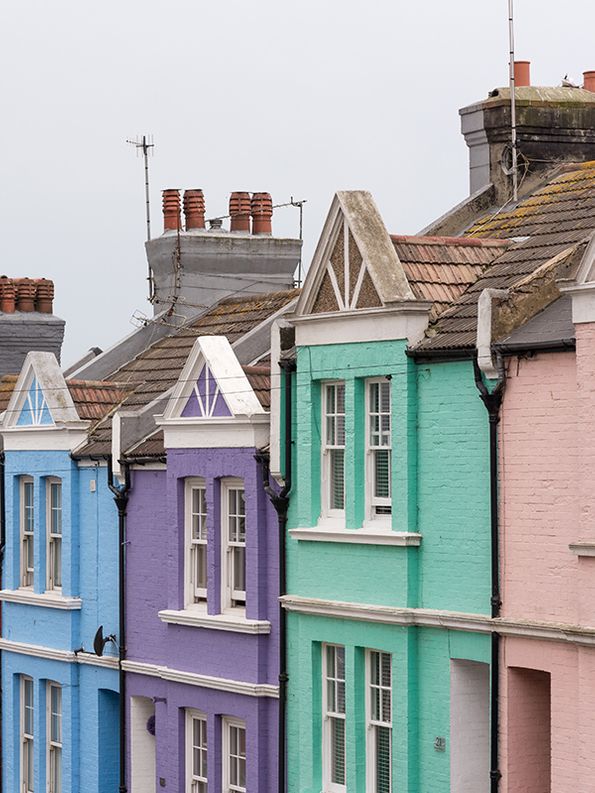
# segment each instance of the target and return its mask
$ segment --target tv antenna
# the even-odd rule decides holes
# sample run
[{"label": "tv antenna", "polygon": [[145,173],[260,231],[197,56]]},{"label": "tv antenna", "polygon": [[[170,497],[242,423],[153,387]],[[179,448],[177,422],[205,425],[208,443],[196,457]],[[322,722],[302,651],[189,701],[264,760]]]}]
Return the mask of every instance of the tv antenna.
[{"label": "tv antenna", "polygon": [[513,202],[518,201],[518,155],[517,140],[516,117],[516,100],[514,62],[515,55],[514,48],[514,23],[513,0],[508,0],[509,22],[509,78],[511,101],[511,144],[512,166]]},{"label": "tv antenna", "polygon": [[136,148],[137,156],[142,153],[144,161],[145,187],[146,218],[147,234],[147,240],[151,240],[150,209],[149,180],[149,172],[148,159],[152,152],[154,145],[152,136],[138,136],[134,139],[127,139],[126,142]]}]

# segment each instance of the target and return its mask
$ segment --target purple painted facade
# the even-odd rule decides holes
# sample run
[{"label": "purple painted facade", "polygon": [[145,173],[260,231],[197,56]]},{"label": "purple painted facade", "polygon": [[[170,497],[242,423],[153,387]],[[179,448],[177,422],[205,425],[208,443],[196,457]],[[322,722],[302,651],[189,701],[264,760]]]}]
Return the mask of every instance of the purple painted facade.
[{"label": "purple painted facade", "polygon": [[208,366],[205,365],[200,373],[196,384],[182,412],[182,417],[227,417],[231,415],[230,411]]},{"label": "purple painted facade", "polygon": [[[263,489],[260,465],[254,460],[255,448],[227,448],[223,449],[168,449],[166,470],[134,470],[128,512],[127,598],[127,660],[148,665],[146,674],[127,674],[128,697],[156,698],[156,788],[177,792],[185,791],[185,708],[197,709],[207,716],[209,779],[209,793],[220,793],[222,788],[221,753],[221,720],[224,715],[246,721],[246,748],[247,790],[256,793],[276,790],[278,700],[269,695],[229,692],[238,683],[278,685],[278,518]],[[220,614],[222,541],[221,518],[221,478],[243,479],[245,491],[246,531],[246,619],[270,621],[270,633],[258,634],[166,623],[157,614],[163,610],[179,611],[184,609],[184,480],[189,477],[201,477],[205,482],[207,503],[207,614]],[[157,667],[171,671],[224,679],[223,689],[165,679]],[[135,793],[133,759],[129,777],[131,793]],[[132,741],[133,724],[129,732]]]}]

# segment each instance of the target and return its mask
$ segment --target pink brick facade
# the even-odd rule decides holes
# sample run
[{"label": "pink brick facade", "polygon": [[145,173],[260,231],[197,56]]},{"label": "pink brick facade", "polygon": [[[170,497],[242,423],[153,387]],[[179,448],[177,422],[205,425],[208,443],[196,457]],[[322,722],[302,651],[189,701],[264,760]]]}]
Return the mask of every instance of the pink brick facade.
[{"label": "pink brick facade", "polygon": [[595,644],[580,629],[595,628],[595,558],[579,555],[568,546],[595,541],[595,324],[576,325],[577,352],[539,353],[532,357],[509,359],[500,427],[500,462],[502,618],[515,623],[518,636],[504,635],[501,647],[501,790],[505,793],[578,793],[595,789]]}]

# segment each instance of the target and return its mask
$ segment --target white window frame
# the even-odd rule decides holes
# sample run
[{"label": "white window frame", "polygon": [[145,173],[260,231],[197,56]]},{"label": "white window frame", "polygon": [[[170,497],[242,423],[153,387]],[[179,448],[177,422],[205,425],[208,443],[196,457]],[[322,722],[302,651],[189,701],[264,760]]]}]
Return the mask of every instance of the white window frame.
[{"label": "white window frame", "polygon": [[[62,480],[55,477],[47,477],[46,482],[46,553],[47,557],[46,568],[46,574],[47,578],[46,585],[48,590],[62,592],[62,572],[63,524],[62,517],[63,513],[62,504]],[[59,486],[60,500],[60,505],[59,510],[55,510],[52,504],[52,486]],[[58,512],[59,516],[60,532],[52,532],[52,515],[53,511]],[[59,553],[59,564],[60,568],[59,583],[55,583],[56,578],[55,563],[55,553]]]},{"label": "white window frame", "polygon": [[[248,769],[247,758],[247,735],[245,722],[239,719],[231,717],[223,717],[222,723],[222,793],[246,793],[247,789],[247,773]],[[231,729],[240,729],[244,731],[244,740],[246,752],[243,758],[245,770],[245,777],[246,785],[242,786],[231,783],[231,772],[230,768],[231,756]]]},{"label": "white window frame", "polygon": [[[335,676],[336,669],[330,670],[328,666],[328,650],[332,648],[343,651],[344,669],[345,676],[345,646],[332,644],[322,644],[322,716],[323,720],[322,729],[322,769],[323,793],[346,793],[347,787],[346,746],[346,678],[341,679]],[[344,760],[343,758],[345,781],[343,785],[332,781],[332,732],[333,722],[343,720],[344,728]],[[330,706],[328,694],[328,685],[331,680],[335,682],[343,682],[345,699],[343,712],[329,710]],[[331,671],[333,676],[329,677]]]},{"label": "white window frame", "polygon": [[[245,612],[247,595],[245,590],[237,590],[232,587],[235,577],[235,561],[234,548],[244,548],[244,583],[247,584],[247,563],[245,489],[243,480],[233,478],[221,479],[221,509],[222,561],[221,571],[222,587],[222,610],[241,610]],[[230,540],[230,521],[232,517],[229,507],[229,493],[234,490],[242,491],[244,506],[244,542]]]},{"label": "white window frame", "polygon": [[[322,513],[324,517],[330,518],[340,522],[345,520],[345,429],[346,413],[329,413],[328,396],[328,388],[342,386],[344,393],[344,411],[345,409],[346,383],[342,380],[321,382],[322,394],[321,448],[321,495]],[[331,491],[332,478],[331,473],[332,451],[343,450],[343,509],[331,507],[332,500]],[[337,443],[336,417],[343,415],[343,444]],[[327,424],[330,417],[335,417],[334,442],[328,442]]]},{"label": "white window frame", "polygon": [[[392,509],[392,383],[387,377],[366,379],[365,384],[366,424],[365,430],[366,448],[366,501],[368,520],[390,524]],[[372,431],[371,421],[372,417],[371,386],[376,385],[387,385],[389,392],[389,419],[388,444],[373,444],[371,439]],[[388,481],[389,497],[380,497],[375,495],[375,459],[377,451],[388,451]],[[387,415],[382,413],[376,413],[373,415]]]},{"label": "white window frame", "polygon": [[[47,793],[62,793],[62,752],[63,746],[62,739],[63,735],[62,726],[63,717],[62,700],[62,686],[56,683],[48,681],[47,685],[46,720],[46,785]],[[53,715],[52,706],[52,690],[59,692],[59,710],[56,714],[58,718],[59,730],[59,736],[55,738],[52,734],[52,719]],[[56,762],[56,758],[59,765],[60,771],[58,784],[54,785],[52,769]]]},{"label": "white window frame", "polygon": [[[377,793],[377,775],[376,736],[379,729],[385,728],[389,730],[389,790],[392,790],[392,744],[393,732],[392,728],[393,710],[393,698],[392,676],[393,672],[392,655],[383,651],[368,649],[366,653],[366,724],[367,728],[366,753],[366,790],[372,793]],[[390,699],[390,720],[374,718],[372,706],[372,698],[375,690],[380,691],[380,698],[382,704],[382,691],[388,691]],[[390,666],[390,683],[388,687],[382,684],[381,678],[378,684],[373,683],[372,673],[375,656],[379,656],[380,663],[382,663],[382,656],[388,657]]]},{"label": "white window frame", "polygon": [[[194,477],[185,479],[184,488],[184,498],[185,502],[184,513],[184,533],[185,541],[184,556],[185,578],[185,590],[184,601],[186,607],[203,607],[207,600],[207,586],[201,587],[196,585],[196,577],[198,546],[202,547],[206,557],[208,545],[207,530],[206,484],[204,478]],[[200,531],[201,539],[193,538],[193,493],[197,490],[202,491],[204,500],[204,512],[195,513],[202,517]]]},{"label": "white window frame", "polygon": [[[191,709],[186,709],[186,785],[185,787],[186,793],[202,793],[207,791],[208,787],[208,768],[209,764],[208,753],[207,726],[207,716],[203,713],[197,710]],[[198,748],[201,753],[201,759],[204,751],[205,769],[206,773],[199,772],[195,773],[194,762],[194,748]],[[195,747],[194,740],[194,722],[198,720],[201,724],[201,731],[204,726],[204,733],[205,743]],[[201,740],[203,736],[201,732]]]},{"label": "white window frame", "polygon": [[[19,511],[20,533],[20,588],[33,589],[35,577],[34,564],[35,524],[35,486],[33,477],[29,476],[21,476],[19,483]],[[25,504],[25,497],[26,485],[31,485],[32,503],[30,509],[32,516],[32,526],[29,525],[28,514]],[[33,562],[32,566],[28,566],[27,562],[30,552],[33,557]]]},{"label": "white window frame", "polygon": [[27,770],[28,766],[27,759],[30,754],[32,756],[33,778],[35,773],[35,751],[34,732],[27,732],[25,728],[25,688],[28,683],[31,687],[31,717],[34,729],[35,709],[35,704],[34,699],[35,695],[33,678],[22,674],[19,681],[20,715],[19,733],[20,731],[20,751],[19,790],[23,793],[33,793],[34,789],[34,778],[29,780]]}]

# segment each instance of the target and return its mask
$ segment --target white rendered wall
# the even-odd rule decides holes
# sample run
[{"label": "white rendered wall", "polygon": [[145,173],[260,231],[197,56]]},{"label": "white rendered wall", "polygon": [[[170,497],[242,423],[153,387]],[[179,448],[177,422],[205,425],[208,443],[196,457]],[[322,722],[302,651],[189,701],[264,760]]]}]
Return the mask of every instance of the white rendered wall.
[{"label": "white rendered wall", "polygon": [[147,730],[147,720],[156,713],[152,699],[141,697],[130,697],[131,707],[131,793],[156,793],[156,739]]},{"label": "white rendered wall", "polygon": [[450,756],[451,766],[451,793],[488,793],[490,788],[489,717],[489,665],[463,660],[451,660]]}]

